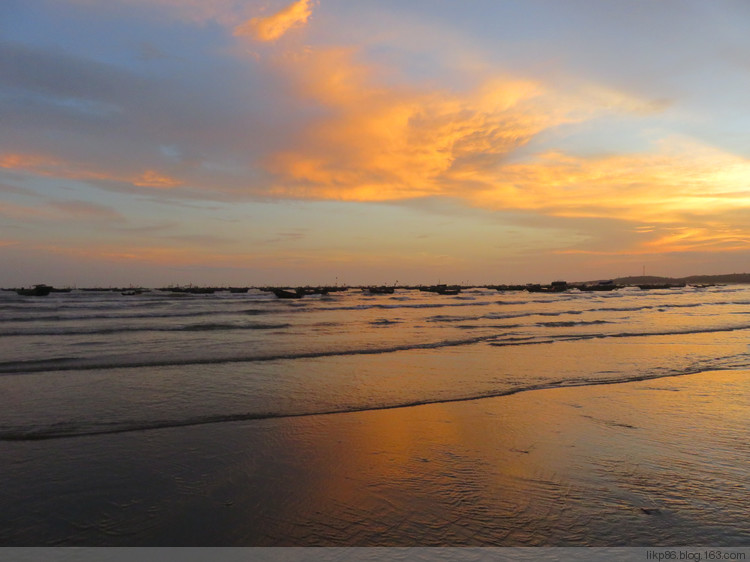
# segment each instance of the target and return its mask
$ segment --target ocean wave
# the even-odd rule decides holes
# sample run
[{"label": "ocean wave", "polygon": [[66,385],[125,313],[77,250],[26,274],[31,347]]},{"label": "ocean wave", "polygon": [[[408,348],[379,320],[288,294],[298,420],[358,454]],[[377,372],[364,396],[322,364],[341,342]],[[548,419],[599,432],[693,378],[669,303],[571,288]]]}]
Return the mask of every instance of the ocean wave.
[{"label": "ocean wave", "polygon": [[617,307],[600,307],[588,309],[587,312],[634,312],[660,309],[683,308],[692,308],[703,307],[714,304],[716,303],[660,303],[655,305],[646,305]]},{"label": "ocean wave", "polygon": [[269,330],[284,329],[292,326],[287,323],[259,323],[245,324],[223,323],[206,323],[202,324],[159,326],[127,326],[105,327],[75,328],[71,329],[63,327],[26,330],[0,330],[0,336],[7,337],[30,336],[67,336],[90,335],[112,335],[122,333],[153,332],[193,332],[231,330]]},{"label": "ocean wave", "polygon": [[602,320],[594,320],[592,321],[570,321],[548,322],[543,322],[537,323],[538,326],[549,327],[567,327],[584,326],[606,324],[610,324],[613,322]]},{"label": "ocean wave", "polygon": [[524,327],[524,324],[458,324],[453,327],[462,330],[476,330],[499,329],[506,330],[515,328]]},{"label": "ocean wave", "polygon": [[[504,300],[455,300],[436,302],[413,302],[408,301],[394,302],[367,302],[348,305],[326,306],[318,299],[312,307],[310,303],[299,302],[263,301],[261,307],[243,308],[234,309],[231,305],[237,301],[213,300],[209,302],[191,300],[191,304],[201,302],[202,307],[185,309],[184,304],[176,309],[161,306],[156,310],[145,308],[140,302],[137,307],[123,305],[118,302],[94,305],[47,306],[35,307],[32,311],[27,307],[2,307],[10,313],[2,316],[1,323],[60,322],[103,320],[173,319],[222,315],[273,315],[282,312],[318,312],[378,310],[421,309],[448,309],[462,307],[470,307],[479,309],[497,306],[522,306],[532,304],[547,305],[553,301],[531,299],[514,301]],[[703,303],[684,303],[668,302],[623,306],[599,306],[572,308],[556,311],[531,310],[520,313],[501,313],[491,312],[470,317],[463,316],[437,315],[427,320],[435,322],[447,322],[485,318],[493,319],[526,317],[535,315],[554,316],[569,314],[586,314],[604,312],[633,312],[705,307],[738,306],[749,305],[750,301],[733,301],[727,300]],[[154,299],[147,302],[151,306],[158,301]],[[288,306],[282,308],[275,306],[280,303]],[[174,299],[165,300],[168,304],[173,304]],[[580,306],[583,302],[569,300]],[[554,302],[561,302],[558,297]]]},{"label": "ocean wave", "polygon": [[380,404],[356,405],[296,411],[267,411],[206,415],[177,419],[133,420],[91,424],[70,422],[31,427],[5,427],[0,430],[0,441],[33,441],[57,439],[89,437],[165,429],[171,429],[225,423],[248,422],[262,420],[336,415],[407,408],[437,404],[445,404],[503,397],[521,393],[543,390],[609,385],[659,379],[669,377],[694,375],[705,371],[705,368],[679,372],[666,369],[659,372],[581,380],[560,380],[530,385],[471,393],[457,396],[419,399]]},{"label": "ocean wave", "polygon": [[422,343],[405,344],[392,346],[282,353],[263,355],[223,355],[211,357],[202,356],[190,357],[185,356],[166,358],[156,358],[146,359],[141,355],[130,357],[60,358],[0,362],[0,375],[7,376],[57,371],[80,371],[154,367],[264,362],[272,361],[310,359],[339,356],[373,355],[386,354],[395,352],[463,346],[498,339],[498,334],[471,338]]},{"label": "ocean wave", "polygon": [[[708,328],[693,328],[647,332],[643,331],[637,332],[592,333],[587,334],[583,333],[561,334],[543,336],[539,336],[527,343],[550,343],[571,341],[618,338],[643,338],[669,336],[721,333],[750,330],[750,325],[740,325],[736,326],[727,326]],[[490,341],[489,344],[493,346],[518,345],[515,341],[507,344],[502,341]],[[549,324],[556,324],[554,323],[544,323],[547,328]]]},{"label": "ocean wave", "polygon": [[478,301],[473,300],[469,301],[449,301],[437,303],[415,303],[411,304],[399,303],[395,304],[375,303],[364,303],[348,306],[327,307],[323,310],[330,311],[350,311],[377,309],[386,310],[409,309],[431,309],[461,307],[467,307],[488,306],[496,303],[492,301]]},{"label": "ocean wave", "polygon": [[477,316],[459,316],[441,315],[437,315],[426,318],[425,321],[430,322],[443,322],[447,323],[458,322],[464,322],[468,321],[479,320],[483,318],[481,315]]},{"label": "ocean wave", "polygon": [[498,347],[507,346],[548,344],[559,342],[614,338],[643,338],[665,336],[735,332],[750,329],[750,325],[739,325],[708,328],[696,328],[643,332],[586,333],[535,335],[519,338],[507,333],[503,333],[419,343],[409,343],[389,346],[342,349],[330,349],[296,352],[260,354],[232,354],[212,356],[146,357],[142,355],[124,357],[118,356],[38,359],[0,362],[0,376],[8,376],[57,371],[81,371],[155,367],[222,364],[299,360],[340,356],[376,355],[407,351],[466,346],[483,343]]},{"label": "ocean wave", "polygon": [[726,333],[746,330],[750,330],[750,325],[739,325],[737,326],[727,326],[708,328],[691,328],[672,330],[641,332],[625,332],[603,333],[577,334],[564,335],[559,338],[555,338],[549,337],[554,341],[568,341],[594,339],[623,338],[631,338],[644,337],[642,338],[682,335],[710,334],[715,333]]},{"label": "ocean wave", "polygon": [[88,320],[144,320],[148,319],[153,320],[180,318],[200,317],[233,314],[259,314],[256,312],[238,311],[236,312],[220,310],[198,310],[194,311],[186,310],[188,311],[129,313],[89,314],[79,314],[75,315],[69,314],[51,314],[43,316],[26,314],[22,316],[3,318],[2,323],[45,322],[59,322]]},{"label": "ocean wave", "polygon": [[568,315],[579,315],[583,312],[575,310],[568,310],[549,312],[535,310],[531,311],[514,313],[500,313],[496,312],[472,316],[442,315],[437,315],[426,318],[424,321],[438,323],[448,323],[487,320],[500,320],[526,318],[537,316],[550,317],[556,317]]}]

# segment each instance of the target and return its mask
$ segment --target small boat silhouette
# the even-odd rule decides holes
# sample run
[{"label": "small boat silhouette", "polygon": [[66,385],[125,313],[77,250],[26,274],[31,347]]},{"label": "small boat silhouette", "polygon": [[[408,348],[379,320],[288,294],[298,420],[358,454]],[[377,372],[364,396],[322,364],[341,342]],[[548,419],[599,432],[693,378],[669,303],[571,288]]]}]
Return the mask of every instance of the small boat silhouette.
[{"label": "small boat silhouette", "polygon": [[16,294],[23,296],[45,296],[49,295],[53,291],[53,287],[48,285],[42,284],[36,284],[33,288],[27,289],[16,289]]},{"label": "small boat silhouette", "polygon": [[371,294],[394,294],[395,288],[391,286],[371,286],[364,289],[364,291],[368,292]]},{"label": "small boat silhouette", "polygon": [[283,289],[277,288],[270,289],[277,298],[292,299],[297,299],[302,297],[304,293],[298,292],[288,291]]}]

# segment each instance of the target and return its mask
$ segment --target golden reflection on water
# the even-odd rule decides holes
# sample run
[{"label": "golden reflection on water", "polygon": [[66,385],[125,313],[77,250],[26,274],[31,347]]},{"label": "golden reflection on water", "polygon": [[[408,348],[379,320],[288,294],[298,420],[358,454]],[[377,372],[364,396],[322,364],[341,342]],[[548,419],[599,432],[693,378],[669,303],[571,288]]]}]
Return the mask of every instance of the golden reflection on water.
[{"label": "golden reflection on water", "polygon": [[295,512],[282,515],[290,524],[286,530],[292,537],[306,520],[307,540],[348,544],[548,544],[557,535],[572,544],[588,544],[590,536],[640,537],[647,542],[684,525],[710,525],[705,513],[736,524],[732,517],[748,506],[745,494],[737,495],[737,486],[746,486],[744,468],[750,460],[750,446],[747,441],[750,372],[731,372],[679,377],[624,384],[535,391],[491,399],[295,419],[284,437],[285,462],[304,465],[304,479],[289,483],[297,500]]},{"label": "golden reflection on water", "polygon": [[306,489],[309,505],[316,505],[324,520],[338,521],[340,533],[356,541],[358,536],[391,544],[394,536],[411,537],[418,545],[420,536],[430,543],[444,541],[457,544],[484,544],[501,539],[512,531],[526,536],[527,530],[512,530],[519,517],[525,522],[542,517],[551,509],[558,509],[551,500],[567,492],[555,474],[555,466],[539,460],[537,428],[546,422],[544,412],[532,412],[542,419],[523,422],[525,406],[508,396],[500,409],[485,400],[323,417],[304,421],[287,446],[304,454],[309,472],[314,474],[314,484]]}]

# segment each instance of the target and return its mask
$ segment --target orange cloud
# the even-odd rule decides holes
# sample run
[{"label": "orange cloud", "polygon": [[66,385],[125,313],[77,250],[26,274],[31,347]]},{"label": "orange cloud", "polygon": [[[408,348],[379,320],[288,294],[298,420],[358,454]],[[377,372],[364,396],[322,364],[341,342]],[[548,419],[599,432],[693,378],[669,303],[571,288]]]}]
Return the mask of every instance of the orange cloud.
[{"label": "orange cloud", "polygon": [[250,36],[257,40],[266,42],[277,40],[292,28],[304,26],[307,22],[312,13],[312,0],[299,0],[270,16],[253,18],[235,28],[234,36]]},{"label": "orange cloud", "polygon": [[552,151],[510,161],[534,138],[558,126],[614,113],[644,115],[663,109],[667,101],[646,102],[593,85],[583,85],[577,95],[557,92],[533,81],[494,77],[465,92],[434,89],[429,91],[383,84],[394,79],[384,69],[358,61],[354,49],[330,48],[287,54],[274,60],[277,67],[287,76],[299,98],[319,104],[327,111],[320,117],[307,125],[287,149],[268,156],[265,167],[279,179],[271,192],[277,196],[362,201],[394,200],[438,195],[463,200],[481,208],[530,210],[564,217],[600,217],[639,221],[671,221],[685,214],[750,205],[746,187],[750,178],[750,164],[742,159],[696,143],[669,138],[646,153],[581,157]]},{"label": "orange cloud", "polygon": [[660,236],[643,244],[644,252],[652,252],[656,253],[673,252],[710,251],[712,252],[746,250],[750,247],[750,233],[745,229],[717,224],[710,227],[683,227],[677,228],[671,233]]},{"label": "orange cloud", "polygon": [[[726,250],[746,247],[748,228],[738,222],[714,228],[711,216],[739,209],[750,209],[750,161],[688,139],[667,138],[641,152],[627,154],[573,155],[557,150],[519,155],[536,137],[561,125],[580,122],[602,115],[622,114],[644,116],[663,110],[669,101],[646,102],[593,86],[583,86],[577,95],[559,93],[536,82],[499,77],[462,92],[435,89],[427,91],[383,84],[395,82],[384,69],[358,62],[354,49],[330,48],[282,56],[273,61],[290,81],[298,97],[318,104],[325,110],[317,119],[307,124],[289,147],[266,158],[266,168],[279,179],[271,190],[276,196],[357,201],[384,201],[438,196],[464,201],[478,208],[532,212],[540,216],[632,221],[635,245],[623,251],[647,253],[707,248]],[[665,234],[664,227],[694,226],[676,238]]]},{"label": "orange cloud", "polygon": [[89,168],[83,165],[65,161],[49,156],[41,154],[6,153],[0,155],[0,168],[15,170],[46,176],[61,177],[79,180],[98,180],[130,183],[135,186],[162,189],[168,189],[183,185],[181,181],[177,179],[153,170],[147,170],[137,176],[98,170]]},{"label": "orange cloud", "polygon": [[142,175],[132,180],[132,184],[143,187],[150,187],[162,189],[168,189],[182,185],[182,183],[174,178],[161,174],[154,170],[146,170]]},{"label": "orange cloud", "polygon": [[659,230],[652,238],[624,248],[617,248],[609,250],[590,250],[572,249],[556,251],[557,254],[571,255],[580,254],[584,255],[611,256],[662,254],[681,252],[724,252],[747,251],[750,247],[750,231],[743,227],[723,224],[710,221],[707,226],[668,226]]},{"label": "orange cloud", "polygon": [[0,168],[12,170],[35,170],[42,172],[49,168],[54,168],[58,166],[58,161],[38,154],[6,153],[0,155]]},{"label": "orange cloud", "polygon": [[13,204],[0,201],[0,215],[11,219],[24,220],[68,220],[72,218],[80,220],[96,220],[112,222],[124,221],[124,217],[112,209],[104,206],[82,201],[56,201],[40,206],[30,206]]},{"label": "orange cloud", "polygon": [[687,215],[697,216],[750,207],[750,161],[691,141],[673,140],[660,145],[655,152],[584,158],[553,152],[539,155],[534,161],[504,166],[498,169],[494,181],[476,193],[473,203],[479,206],[494,208],[513,208],[542,211],[556,216],[577,217],[608,217],[641,222],[666,223],[678,221]]},{"label": "orange cloud", "polygon": [[268,159],[268,168],[282,179],[274,192],[279,195],[356,200],[385,200],[447,193],[446,182],[461,179],[465,184],[487,178],[470,176],[482,169],[497,166],[503,158],[527,142],[541,131],[572,119],[563,103],[555,107],[542,87],[531,81],[504,79],[488,81],[475,91],[462,95],[444,91],[422,92],[404,88],[383,88],[373,84],[377,69],[357,64],[351,49],[328,49],[285,58],[278,61],[289,73],[300,96],[313,100],[330,109],[330,113],[302,133],[295,146]]}]

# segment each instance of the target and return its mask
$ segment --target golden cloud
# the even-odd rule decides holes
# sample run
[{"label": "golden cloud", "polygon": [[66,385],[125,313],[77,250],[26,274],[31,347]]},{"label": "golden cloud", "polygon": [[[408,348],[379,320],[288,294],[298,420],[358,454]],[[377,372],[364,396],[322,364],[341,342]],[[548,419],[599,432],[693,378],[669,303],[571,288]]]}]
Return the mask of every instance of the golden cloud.
[{"label": "golden cloud", "polygon": [[182,181],[154,170],[145,170],[142,174],[134,175],[116,173],[93,169],[83,165],[64,161],[54,157],[42,154],[12,153],[0,154],[0,168],[21,171],[43,176],[49,176],[80,180],[96,180],[122,182],[129,183],[136,186],[160,189],[168,189],[183,185]]},{"label": "golden cloud", "polygon": [[734,226],[714,221],[708,221],[706,225],[694,226],[666,226],[650,233],[650,238],[628,247],[605,250],[568,249],[554,252],[560,254],[577,254],[603,256],[646,255],[657,254],[697,252],[724,252],[747,251],[750,247],[750,233],[745,226]]},{"label": "golden cloud", "polygon": [[550,105],[545,92],[538,83],[523,80],[499,79],[486,82],[475,91],[464,95],[443,91],[421,92],[403,88],[383,88],[372,85],[377,70],[354,63],[354,52],[350,49],[329,49],[281,59],[279,63],[288,69],[299,96],[314,100],[330,110],[326,117],[308,127],[289,150],[276,153],[267,162],[270,170],[282,179],[274,192],[281,195],[354,200],[381,200],[446,194],[446,181],[486,181],[490,170],[506,156],[543,130],[571,119],[564,107]]},{"label": "golden cloud", "polygon": [[745,229],[722,224],[714,224],[709,227],[680,227],[658,237],[643,244],[643,253],[650,253],[708,251],[712,252],[746,250],[750,247],[750,233]]},{"label": "golden cloud", "polygon": [[655,152],[583,158],[552,152],[540,155],[534,161],[504,166],[498,169],[495,179],[473,199],[476,205],[494,208],[513,208],[539,210],[558,216],[577,217],[603,217],[657,223],[676,221],[687,215],[697,216],[750,206],[750,161],[711,147],[680,139],[673,139],[655,148]]},{"label": "golden cloud", "polygon": [[289,147],[266,158],[266,168],[278,179],[272,191],[276,196],[357,201],[380,201],[439,196],[462,200],[475,207],[508,211],[519,210],[555,217],[612,219],[632,222],[635,230],[645,224],[683,226],[697,220],[701,225],[674,238],[660,235],[653,227],[642,231],[651,240],[637,251],[674,251],[693,248],[733,249],[747,243],[746,226],[716,228],[708,226],[709,215],[750,206],[750,161],[685,138],[667,138],[639,153],[576,156],[557,150],[536,153],[528,152],[529,143],[547,130],[603,115],[622,114],[644,116],[663,109],[667,102],[642,102],[627,95],[587,86],[576,95],[564,95],[536,82],[501,77],[479,83],[476,88],[462,92],[443,90],[422,91],[400,86],[384,87],[386,70],[357,61],[354,49],[330,48],[283,56],[274,61],[286,75],[300,98],[320,104],[324,114],[306,125]]},{"label": "golden cloud", "polygon": [[19,205],[0,201],[0,215],[12,219],[28,221],[28,220],[65,221],[71,219],[115,222],[125,220],[120,214],[108,207],[82,201],[54,201],[45,205],[35,206]]},{"label": "golden cloud", "polygon": [[137,186],[145,187],[149,187],[161,189],[170,189],[182,185],[182,182],[172,177],[161,174],[154,170],[146,170],[142,175],[132,180],[132,183]]},{"label": "golden cloud", "polygon": [[36,154],[13,153],[0,154],[0,168],[12,170],[36,170],[40,172],[48,168],[53,168],[58,166],[58,161],[42,155]]},{"label": "golden cloud", "polygon": [[542,132],[611,112],[642,114],[653,105],[607,90],[586,85],[578,97],[560,94],[537,82],[507,78],[493,78],[464,93],[444,90],[421,91],[405,87],[382,87],[385,70],[356,61],[355,49],[331,48],[284,55],[274,62],[287,76],[299,98],[321,104],[326,114],[306,126],[289,148],[269,156],[265,165],[279,179],[273,191],[278,195],[363,201],[398,199],[437,195],[467,200],[480,207],[543,211],[562,216],[633,218],[635,212],[664,219],[664,215],[702,209],[708,204],[727,208],[748,197],[743,194],[750,170],[745,160],[696,143],[666,141],[648,153],[582,157],[554,151],[528,156],[516,163],[510,159]]},{"label": "golden cloud", "polygon": [[312,13],[312,0],[299,0],[270,16],[253,18],[235,28],[234,36],[250,36],[257,40],[266,42],[277,40],[292,28],[304,26],[307,22]]}]

